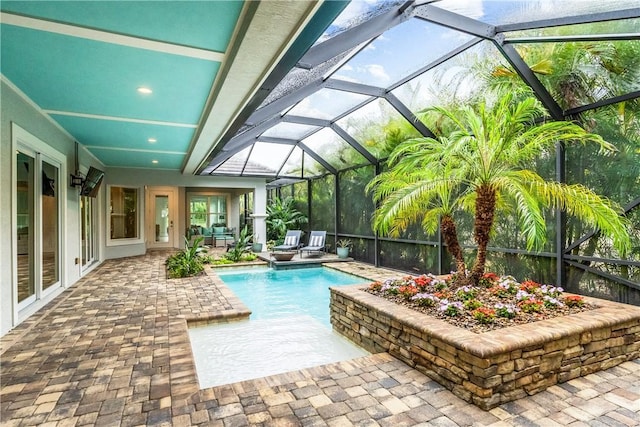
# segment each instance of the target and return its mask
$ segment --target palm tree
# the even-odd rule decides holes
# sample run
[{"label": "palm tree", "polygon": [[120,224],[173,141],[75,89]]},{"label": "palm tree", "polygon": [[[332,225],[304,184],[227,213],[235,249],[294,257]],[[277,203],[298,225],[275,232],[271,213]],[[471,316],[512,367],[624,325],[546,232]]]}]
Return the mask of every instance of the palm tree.
[{"label": "palm tree", "polygon": [[409,143],[403,143],[394,150],[388,160],[389,170],[378,175],[370,181],[366,188],[367,193],[372,193],[374,201],[381,204],[374,215],[373,228],[383,234],[396,237],[411,224],[420,221],[426,234],[433,234],[439,227],[448,251],[455,260],[458,275],[465,276],[466,266],[462,250],[458,240],[457,230],[453,215],[462,200],[457,198],[460,183],[453,175],[454,171],[450,170],[451,164],[443,163],[438,157],[439,150],[433,149],[432,145],[423,140],[413,140]]},{"label": "palm tree", "polygon": [[303,224],[307,222],[307,217],[300,212],[295,207],[295,199],[288,197],[283,200],[276,197],[267,207],[266,212],[267,214],[266,223],[268,227],[267,234],[268,240],[284,240],[287,229],[298,229]]},{"label": "palm tree", "polygon": [[[621,207],[580,184],[571,185],[545,180],[536,173],[528,169],[536,158],[547,154],[560,141],[569,142],[596,143],[603,151],[614,151],[614,147],[597,135],[588,133],[578,125],[563,121],[538,123],[545,115],[545,111],[538,101],[530,97],[516,102],[511,92],[499,99],[493,109],[482,103],[476,109],[466,106],[454,111],[439,107],[430,109],[448,123],[442,126],[449,133],[436,138],[420,138],[408,140],[398,146],[390,158],[395,162],[389,172],[417,176],[419,169],[434,171],[424,173],[422,181],[399,185],[397,181],[378,179],[373,185],[381,203],[375,214],[373,227],[382,232],[393,231],[393,227],[403,226],[403,215],[409,220],[414,218],[407,214],[412,211],[426,218],[432,214],[431,210],[439,210],[438,214],[444,214],[442,197],[436,204],[425,205],[420,198],[408,199],[400,196],[411,184],[414,188],[435,189],[442,193],[442,187],[448,186],[451,208],[468,210],[474,213],[474,239],[477,245],[476,258],[470,273],[466,278],[476,284],[484,272],[488,246],[496,212],[502,206],[509,207],[518,213],[519,225],[526,238],[528,250],[539,249],[546,239],[546,225],[542,213],[544,208],[560,208],[591,226],[610,236],[616,248],[624,254],[629,248],[628,222],[619,215]],[[402,203],[409,205],[413,209],[403,208]]]}]

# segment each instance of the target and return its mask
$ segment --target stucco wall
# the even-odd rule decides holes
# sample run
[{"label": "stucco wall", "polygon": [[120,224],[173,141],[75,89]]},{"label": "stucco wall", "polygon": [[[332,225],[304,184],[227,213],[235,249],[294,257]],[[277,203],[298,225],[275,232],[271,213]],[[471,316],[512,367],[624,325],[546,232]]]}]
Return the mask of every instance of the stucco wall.
[{"label": "stucco wall", "polygon": [[[12,234],[12,161],[13,157],[11,128],[14,123],[63,154],[66,159],[66,167],[69,174],[75,170],[75,143],[70,137],[42,115],[38,109],[24,98],[3,80],[0,89],[0,239],[0,335],[5,334],[15,324],[13,317],[12,273],[14,260]],[[80,252],[79,205],[78,191],[67,186],[65,205],[65,221],[61,235],[65,242],[64,251],[61,255],[63,262],[61,277],[63,286],[67,287],[76,282],[80,276],[80,266],[74,263]],[[91,165],[103,167],[91,157],[83,153],[79,160],[87,167]],[[55,296],[55,294],[36,305],[40,306]],[[67,176],[60,185],[69,185]],[[31,311],[38,307],[31,307]]]},{"label": "stucco wall", "polygon": [[[117,168],[107,168],[105,176],[104,188],[109,185],[143,187],[179,187],[178,208],[180,213],[177,225],[179,230],[186,230],[186,201],[185,188],[189,191],[196,189],[211,189],[218,193],[229,193],[233,199],[230,205],[231,216],[229,226],[238,228],[237,220],[239,209],[237,198],[243,191],[255,191],[259,194],[266,194],[266,179],[254,178],[230,177],[198,176],[184,175],[178,171],[164,170],[157,171],[145,169]],[[117,258],[125,256],[131,256],[145,254],[145,243],[139,243],[130,245],[104,246],[105,259]],[[105,190],[102,197],[105,206],[109,206],[108,195]],[[107,221],[106,209],[102,214],[103,222]],[[266,197],[264,201],[265,205],[261,206],[263,213],[266,208]],[[177,242],[182,246],[182,241]],[[266,235],[266,231],[261,234]]]}]

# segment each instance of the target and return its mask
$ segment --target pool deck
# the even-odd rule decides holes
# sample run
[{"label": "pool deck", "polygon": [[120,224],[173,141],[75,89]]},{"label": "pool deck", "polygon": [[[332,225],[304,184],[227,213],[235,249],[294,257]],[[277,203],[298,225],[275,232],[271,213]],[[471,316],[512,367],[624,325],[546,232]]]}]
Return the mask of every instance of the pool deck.
[{"label": "pool deck", "polygon": [[[247,308],[225,288],[214,273],[188,279],[166,279],[164,268],[165,252],[151,252],[144,256],[106,261],[45,307],[0,340],[1,373],[0,416],[2,425],[72,426],[77,425],[118,426],[148,425],[203,426],[483,426],[630,426],[640,425],[640,359],[552,387],[540,393],[485,411],[463,401],[424,375],[385,353],[319,367],[223,386],[199,390],[187,332],[187,320],[199,322],[249,314]],[[375,279],[399,274],[356,262],[338,263],[339,269]]]}]

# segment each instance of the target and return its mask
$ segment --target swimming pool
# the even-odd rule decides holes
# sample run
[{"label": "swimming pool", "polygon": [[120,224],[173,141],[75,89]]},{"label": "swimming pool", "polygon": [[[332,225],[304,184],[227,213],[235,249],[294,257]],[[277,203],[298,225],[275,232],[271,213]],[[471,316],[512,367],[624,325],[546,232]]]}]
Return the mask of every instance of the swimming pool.
[{"label": "swimming pool", "polygon": [[266,268],[228,269],[216,272],[225,283],[243,302],[252,312],[250,320],[191,328],[189,332],[199,380],[201,388],[216,386],[359,357],[370,354],[331,329],[329,317],[329,287],[367,282],[364,279],[323,267],[312,268],[275,270]]}]

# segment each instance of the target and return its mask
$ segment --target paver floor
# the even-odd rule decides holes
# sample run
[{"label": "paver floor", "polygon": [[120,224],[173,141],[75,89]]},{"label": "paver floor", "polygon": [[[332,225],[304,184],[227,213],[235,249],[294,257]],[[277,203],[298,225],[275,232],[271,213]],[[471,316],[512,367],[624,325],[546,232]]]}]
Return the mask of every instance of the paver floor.
[{"label": "paver floor", "polygon": [[[167,280],[164,271],[165,252],[153,252],[143,256],[107,261],[0,340],[1,374],[0,404],[2,425],[72,426],[77,425],[120,426],[136,425],[285,426],[537,426],[640,426],[640,359],[553,387],[541,393],[503,405],[487,412],[463,401],[424,375],[387,354],[377,354],[349,361],[223,386],[199,390],[187,332],[187,321],[248,315],[247,308],[225,288],[214,274],[190,279]],[[342,263],[340,268],[373,278],[383,278],[399,274],[358,263]]]}]

